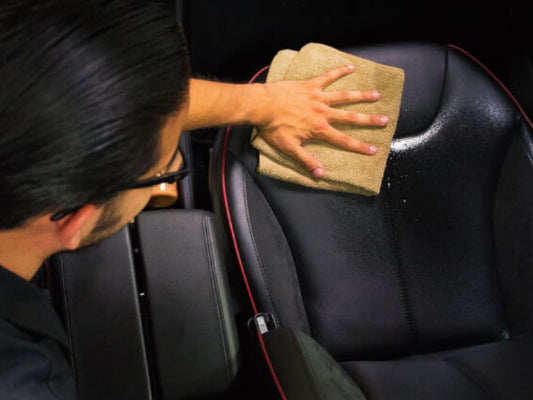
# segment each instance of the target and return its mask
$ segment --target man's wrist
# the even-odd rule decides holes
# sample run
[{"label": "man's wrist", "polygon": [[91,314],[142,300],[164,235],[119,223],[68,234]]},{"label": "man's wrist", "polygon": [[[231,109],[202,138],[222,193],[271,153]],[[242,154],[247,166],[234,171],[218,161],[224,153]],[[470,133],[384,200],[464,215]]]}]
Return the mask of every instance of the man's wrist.
[{"label": "man's wrist", "polygon": [[270,89],[269,85],[257,83],[247,84],[245,92],[240,98],[244,101],[240,110],[241,115],[238,118],[242,124],[258,126],[266,124],[269,120],[269,113],[271,97]]}]

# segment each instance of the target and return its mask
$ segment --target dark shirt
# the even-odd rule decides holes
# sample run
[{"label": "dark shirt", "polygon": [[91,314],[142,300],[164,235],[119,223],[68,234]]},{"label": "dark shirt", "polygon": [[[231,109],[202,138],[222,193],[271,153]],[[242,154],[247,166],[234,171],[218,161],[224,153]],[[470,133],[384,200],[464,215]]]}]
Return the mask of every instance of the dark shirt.
[{"label": "dark shirt", "polygon": [[64,328],[49,298],[47,291],[21,278],[0,266],[0,400],[66,400],[76,399],[75,383],[72,371],[65,355],[68,343]]}]

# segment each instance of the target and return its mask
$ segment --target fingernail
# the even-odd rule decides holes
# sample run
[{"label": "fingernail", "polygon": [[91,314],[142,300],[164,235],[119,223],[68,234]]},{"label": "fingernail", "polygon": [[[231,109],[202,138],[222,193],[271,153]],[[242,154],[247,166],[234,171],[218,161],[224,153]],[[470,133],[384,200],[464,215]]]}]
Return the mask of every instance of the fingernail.
[{"label": "fingernail", "polygon": [[379,121],[382,125],[386,125],[389,121],[389,118],[385,116],[381,116],[379,119]]},{"label": "fingernail", "polygon": [[346,68],[351,71],[355,70],[355,66],[350,64],[351,65],[347,65]]},{"label": "fingernail", "polygon": [[373,145],[372,145],[368,147],[369,152],[372,152],[370,153],[375,154],[377,151],[377,147]]},{"label": "fingernail", "polygon": [[376,91],[371,93],[371,97],[375,100],[379,99],[380,97],[380,93]]},{"label": "fingernail", "polygon": [[315,168],[312,172],[312,175],[316,178],[321,178],[324,174],[324,169],[321,167],[317,167],[319,168]]}]

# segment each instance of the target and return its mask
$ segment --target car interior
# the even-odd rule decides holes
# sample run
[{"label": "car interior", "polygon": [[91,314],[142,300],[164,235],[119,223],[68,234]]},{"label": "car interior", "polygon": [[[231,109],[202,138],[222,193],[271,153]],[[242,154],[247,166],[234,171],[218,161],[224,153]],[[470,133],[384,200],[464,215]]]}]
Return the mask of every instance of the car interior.
[{"label": "car interior", "polygon": [[[178,185],[178,200],[163,207],[150,205],[129,225],[97,245],[52,256],[43,267],[35,282],[48,288],[69,335],[70,357],[81,399],[145,400],[244,399],[321,399],[416,400],[533,399],[533,51],[530,18],[520,0],[451,1],[440,3],[275,0],[270,2],[185,0],[172,1],[188,42],[194,77],[245,84],[282,49],[298,49],[308,43],[322,43],[368,60],[404,69],[405,77],[400,112],[379,195],[373,196],[313,189],[263,176],[257,172],[258,151],[250,144],[251,126],[208,128],[181,134],[180,150],[188,171]],[[266,70],[254,81],[265,82]]]}]

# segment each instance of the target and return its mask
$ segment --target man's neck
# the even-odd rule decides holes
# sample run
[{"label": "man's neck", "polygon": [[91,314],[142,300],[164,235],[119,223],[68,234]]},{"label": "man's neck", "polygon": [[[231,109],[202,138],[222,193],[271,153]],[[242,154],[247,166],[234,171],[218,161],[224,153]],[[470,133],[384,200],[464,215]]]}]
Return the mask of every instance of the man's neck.
[{"label": "man's neck", "polygon": [[0,231],[0,264],[6,269],[27,280],[31,280],[45,260],[52,252],[47,251],[47,247],[45,243],[36,236],[29,235],[26,229],[22,228]]}]

